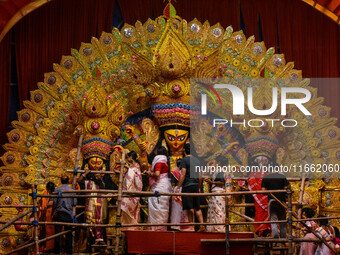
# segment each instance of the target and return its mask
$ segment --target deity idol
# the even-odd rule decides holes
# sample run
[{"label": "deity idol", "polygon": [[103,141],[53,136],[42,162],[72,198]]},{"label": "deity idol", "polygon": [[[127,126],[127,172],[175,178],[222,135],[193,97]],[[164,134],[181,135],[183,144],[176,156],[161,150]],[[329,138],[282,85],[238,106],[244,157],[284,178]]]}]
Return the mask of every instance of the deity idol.
[{"label": "deity idol", "polygon": [[[96,172],[114,171],[116,169],[110,169],[110,159],[111,153],[114,147],[114,142],[117,138],[119,134],[119,129],[114,125],[110,119],[117,109],[117,107],[112,105],[109,98],[106,97],[103,89],[97,86],[93,86],[86,94],[86,96],[81,103],[80,108],[84,114],[83,117],[83,124],[78,125],[76,129],[77,133],[84,135],[81,151],[83,156],[83,165],[82,169],[85,169],[85,173],[81,174],[78,178],[78,183],[84,188],[88,190],[92,190],[94,195],[99,195],[95,191],[100,189],[111,190],[117,190],[117,185],[114,183],[110,174]],[[89,196],[85,202],[85,222],[88,223],[102,224],[106,223],[108,211],[108,203],[107,198],[93,196]],[[104,228],[97,227],[89,230],[97,243],[104,243]],[[115,156],[113,161],[116,162]]]}]

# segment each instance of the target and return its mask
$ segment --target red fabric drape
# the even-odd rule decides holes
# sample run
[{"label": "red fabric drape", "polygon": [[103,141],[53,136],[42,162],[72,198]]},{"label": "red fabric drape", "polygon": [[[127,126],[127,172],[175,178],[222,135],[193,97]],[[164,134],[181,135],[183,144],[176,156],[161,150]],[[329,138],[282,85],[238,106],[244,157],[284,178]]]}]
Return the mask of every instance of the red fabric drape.
[{"label": "red fabric drape", "polygon": [[255,41],[259,41],[259,21],[261,21],[261,27],[262,31],[263,39],[267,48],[274,47],[277,53],[278,51],[278,47],[277,24],[276,1],[256,0],[258,1],[241,0],[241,8],[243,16],[246,32],[247,37],[254,35],[255,37]]},{"label": "red fabric drape", "polygon": [[[177,11],[177,15],[185,19],[189,22],[196,18],[202,23],[208,20],[211,26],[219,22],[222,26],[226,28],[227,26],[232,25],[235,31],[239,30],[239,0],[221,1],[206,1],[198,0],[200,1],[192,0],[187,0],[183,1],[172,2]],[[164,5],[156,11],[159,15],[163,14],[163,10],[166,4],[162,4]]]},{"label": "red fabric drape", "polygon": [[284,1],[279,0],[278,3],[278,29],[281,48],[287,59],[295,62],[295,66],[299,69],[303,69],[303,73],[304,77],[339,77],[339,44],[337,39],[340,31],[339,26],[324,15],[311,7],[301,2],[292,0]]},{"label": "red fabric drape", "polygon": [[247,36],[255,35],[257,42],[259,37],[258,24],[258,18],[260,17],[262,25],[263,38],[267,47],[271,47],[276,46],[276,53],[279,39],[281,53],[284,53],[287,61],[294,61],[297,69],[303,70],[304,77],[339,77],[340,73],[339,52],[339,45],[338,41],[340,33],[340,27],[334,22],[326,16],[301,1],[291,0],[281,0],[273,1],[259,0],[255,1],[245,0],[241,0],[241,5]]},{"label": "red fabric drape", "polygon": [[[286,62],[294,61],[296,69],[302,70],[304,78],[314,78],[340,77],[340,64],[339,60],[340,52],[340,46],[339,42],[340,34],[340,26],[324,15],[310,6],[300,1],[292,0],[281,0],[273,1],[259,0],[255,1],[241,0],[241,7],[247,36],[255,35],[257,42],[259,37],[258,18],[260,17],[262,26],[263,38],[267,48],[274,46],[277,53],[279,51],[285,55]],[[318,87],[318,95],[325,98],[325,104],[332,107],[332,116],[340,116],[340,110],[338,96],[340,93],[340,84],[333,80],[319,80],[312,83],[314,87]]]},{"label": "red fabric drape", "polygon": [[[224,233],[208,232],[204,233],[177,231],[179,232],[148,231],[126,231],[126,238],[128,245],[128,253],[154,254],[157,251],[162,254],[170,254],[176,251],[176,254],[199,254],[203,255],[218,254],[225,254],[225,243],[215,243],[212,245],[202,245],[201,239],[205,238],[210,239],[218,239],[225,238]],[[231,243],[230,248],[230,254],[248,255],[252,254],[252,243]],[[250,232],[230,232],[230,238],[235,239],[253,238],[254,234]]]},{"label": "red fabric drape", "polygon": [[[140,21],[143,23],[145,22],[149,19],[147,18],[152,18],[152,15],[155,7],[158,3],[156,1],[152,0],[146,0],[142,1],[136,0],[122,0],[124,1],[119,1],[119,4],[121,11],[125,24],[126,24],[134,25],[138,19]],[[155,14],[155,17],[160,16]]]},{"label": "red fabric drape", "polygon": [[[0,87],[1,91],[0,96],[0,110],[1,114],[0,129],[0,145],[4,144],[7,140],[6,133],[8,131],[9,123],[9,108],[10,86],[10,78],[11,56],[11,38],[12,34],[8,33],[4,38],[0,45],[0,61],[1,65],[0,72]],[[3,149],[1,145],[0,151],[1,155],[4,151]]]},{"label": "red fabric drape", "polygon": [[62,55],[70,55],[71,48],[79,49],[81,42],[90,42],[92,36],[100,37],[102,31],[111,32],[114,1],[110,0],[75,0],[71,1],[67,0],[59,0],[48,3],[22,19],[15,27],[15,41],[18,78],[19,96],[20,103],[29,98],[29,91],[33,90],[37,88],[37,82],[43,81],[45,73],[53,70],[52,63],[59,63]]},{"label": "red fabric drape", "polygon": [[259,40],[258,21],[259,11],[257,7],[258,7],[256,1],[241,0],[240,2],[242,14],[243,19],[247,37],[254,35],[257,42]]},{"label": "red fabric drape", "polygon": [[[295,68],[303,71],[303,77],[314,78],[340,77],[340,61],[339,63],[340,49],[339,41],[340,35],[340,26],[324,15],[311,7],[299,1],[289,0],[279,0],[277,5],[278,29],[281,51],[285,55],[286,61],[295,61]],[[340,117],[340,110],[338,97],[340,93],[340,86],[339,82],[329,80],[319,81],[313,83],[313,86],[318,88],[318,96],[324,97],[326,105],[332,107],[332,116]]]}]

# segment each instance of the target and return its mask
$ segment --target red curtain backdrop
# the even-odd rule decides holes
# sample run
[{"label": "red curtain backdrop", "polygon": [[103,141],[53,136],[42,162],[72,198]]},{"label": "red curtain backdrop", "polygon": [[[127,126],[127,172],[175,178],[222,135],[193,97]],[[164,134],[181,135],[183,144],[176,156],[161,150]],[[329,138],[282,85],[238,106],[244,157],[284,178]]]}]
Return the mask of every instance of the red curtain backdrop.
[{"label": "red curtain backdrop", "polygon": [[[11,33],[8,33],[4,38],[0,45],[0,61],[1,65],[0,72],[0,91],[1,89],[0,98],[0,113],[1,111],[0,120],[1,118],[0,125],[0,145],[4,144],[7,140],[6,133],[8,131],[9,123],[9,108],[10,86],[10,78],[11,56]],[[0,147],[0,153],[2,154],[4,151],[2,147]]]},{"label": "red curtain backdrop", "polygon": [[43,81],[44,77],[44,73],[53,71],[52,64],[60,62],[62,55],[70,55],[71,48],[79,49],[81,42],[90,42],[91,38],[100,36],[102,31],[111,31],[114,5],[114,1],[110,0],[60,0],[50,2],[23,18],[15,27],[15,44],[18,78],[19,98],[22,107],[23,100],[29,99],[29,91],[33,90],[37,88],[37,82]]},{"label": "red curtain backdrop", "polygon": [[[340,37],[340,26],[324,15],[303,2],[292,0],[286,0],[284,1],[278,1],[277,10],[278,29],[281,52],[285,54],[286,60],[295,62],[295,68],[302,70],[303,77],[312,78],[326,78],[331,77],[333,78],[340,77],[340,45],[339,41]],[[332,116],[340,118],[340,104],[338,98],[340,94],[340,83],[335,80],[327,80],[322,82],[319,80],[312,85],[318,88],[318,95],[324,97],[326,105],[332,107]]]}]

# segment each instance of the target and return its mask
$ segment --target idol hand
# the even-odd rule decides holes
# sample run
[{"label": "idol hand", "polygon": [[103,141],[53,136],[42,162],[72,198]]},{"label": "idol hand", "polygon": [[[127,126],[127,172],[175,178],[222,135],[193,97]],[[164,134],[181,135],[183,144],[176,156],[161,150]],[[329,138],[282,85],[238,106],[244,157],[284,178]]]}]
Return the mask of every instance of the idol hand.
[{"label": "idol hand", "polygon": [[126,132],[130,135],[133,135],[135,130],[134,131],[134,127],[130,125],[128,125],[124,128],[126,128]]}]

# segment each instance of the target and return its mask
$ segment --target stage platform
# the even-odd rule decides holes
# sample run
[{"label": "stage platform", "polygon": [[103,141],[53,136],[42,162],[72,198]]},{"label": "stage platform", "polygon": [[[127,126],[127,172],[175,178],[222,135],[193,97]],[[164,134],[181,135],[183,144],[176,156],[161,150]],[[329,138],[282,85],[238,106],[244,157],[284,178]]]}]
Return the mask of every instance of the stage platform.
[{"label": "stage platform", "polygon": [[[126,238],[128,251],[129,253],[152,254],[197,254],[212,255],[225,254],[225,242],[221,243],[210,243],[201,240],[212,239],[225,239],[225,233],[210,233],[206,232],[202,233],[194,232],[182,232],[144,231],[126,231]],[[252,255],[252,243],[230,243],[230,255]],[[250,232],[230,232],[230,239],[244,239],[253,238],[254,234]]]}]

